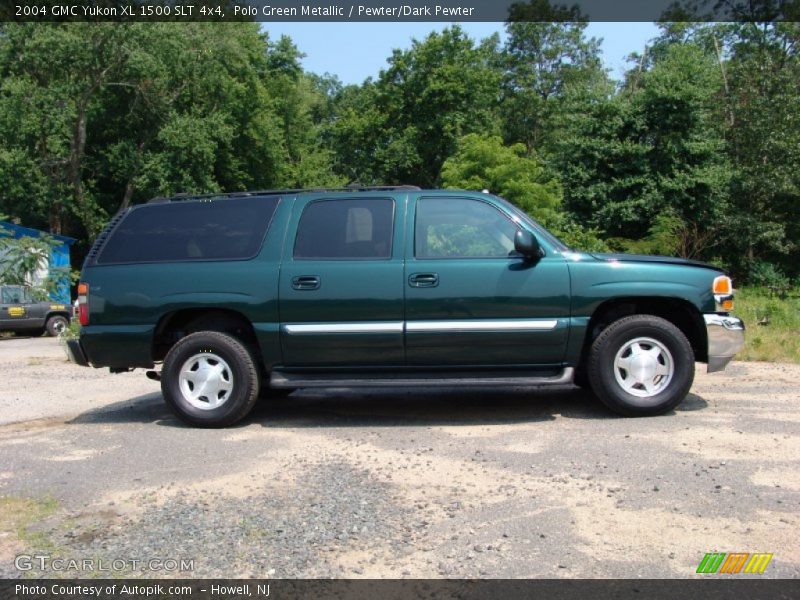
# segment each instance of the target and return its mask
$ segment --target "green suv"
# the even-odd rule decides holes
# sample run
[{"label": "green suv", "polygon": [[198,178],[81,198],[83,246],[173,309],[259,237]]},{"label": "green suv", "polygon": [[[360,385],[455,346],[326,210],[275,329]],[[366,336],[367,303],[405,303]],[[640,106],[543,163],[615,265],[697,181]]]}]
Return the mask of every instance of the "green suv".
[{"label": "green suv", "polygon": [[664,414],[684,400],[693,382],[695,361],[707,362],[709,372],[723,369],[743,344],[744,323],[730,314],[733,302],[731,279],[715,267],[694,261],[664,257],[576,253],[507,201],[487,193],[397,186],[327,190],[289,190],[155,199],[117,215],[97,239],[84,264],[79,292],[80,338],[68,342],[73,362],[118,372],[162,365],[147,375],[160,380],[165,400],[181,419],[197,426],[225,426],[242,419],[262,393],[308,387],[578,385],[592,390],[610,409],[627,416]]}]

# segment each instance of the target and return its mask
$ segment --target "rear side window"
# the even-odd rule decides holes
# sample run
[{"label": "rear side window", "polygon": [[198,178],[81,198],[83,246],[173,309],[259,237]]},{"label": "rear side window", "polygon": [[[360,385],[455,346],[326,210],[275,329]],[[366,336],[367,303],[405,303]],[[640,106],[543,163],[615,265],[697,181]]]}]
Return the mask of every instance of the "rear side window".
[{"label": "rear side window", "polygon": [[365,199],[350,200],[326,200],[313,202],[307,205],[300,219],[294,250],[294,259],[387,259],[391,257],[394,201],[390,199]]},{"label": "rear side window", "polygon": [[206,201],[189,201],[140,207],[130,212],[114,230],[100,253],[97,264],[207,260],[231,260],[252,258],[258,253],[278,203],[278,197],[241,198]]}]

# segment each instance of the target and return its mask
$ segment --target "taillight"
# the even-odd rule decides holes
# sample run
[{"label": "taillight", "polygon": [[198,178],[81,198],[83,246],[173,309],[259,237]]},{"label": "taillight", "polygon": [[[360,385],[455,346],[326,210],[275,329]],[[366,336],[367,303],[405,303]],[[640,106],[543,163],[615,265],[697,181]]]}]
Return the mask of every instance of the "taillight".
[{"label": "taillight", "polygon": [[80,283],[78,286],[78,311],[79,321],[82,326],[89,326],[88,296],[89,292],[89,286],[85,283]]}]

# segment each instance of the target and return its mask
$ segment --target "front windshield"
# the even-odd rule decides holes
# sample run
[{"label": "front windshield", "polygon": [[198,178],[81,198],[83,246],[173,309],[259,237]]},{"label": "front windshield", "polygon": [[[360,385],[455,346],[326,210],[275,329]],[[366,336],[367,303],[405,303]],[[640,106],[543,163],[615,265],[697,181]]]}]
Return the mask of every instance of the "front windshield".
[{"label": "front windshield", "polygon": [[569,247],[541,225],[524,212],[510,202],[496,195],[491,196],[498,200],[510,213],[518,218],[531,228],[532,232],[546,239],[553,248],[562,253],[572,251]]}]

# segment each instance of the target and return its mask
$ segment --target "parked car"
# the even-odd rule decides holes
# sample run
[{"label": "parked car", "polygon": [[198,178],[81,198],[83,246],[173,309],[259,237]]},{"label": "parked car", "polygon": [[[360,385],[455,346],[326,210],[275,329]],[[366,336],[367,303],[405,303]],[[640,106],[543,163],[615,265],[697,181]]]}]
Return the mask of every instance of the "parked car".
[{"label": "parked car", "polygon": [[1,285],[0,290],[0,331],[12,332],[33,335],[41,335],[45,332],[51,336],[56,336],[69,326],[71,309],[66,305],[50,301],[38,301],[34,298],[30,288],[26,286],[14,285]]},{"label": "parked car", "polygon": [[695,361],[707,363],[709,372],[723,369],[743,344],[744,323],[732,315],[733,291],[731,279],[714,266],[679,258],[576,253],[510,203],[489,193],[397,187],[275,191],[159,199],[117,215],[97,240],[86,259],[79,289],[80,339],[68,341],[73,362],[120,371],[162,365],[148,376],[160,379],[165,400],[181,419],[198,426],[227,426],[246,416],[262,391],[335,386],[533,386],[575,384],[591,389],[612,411],[631,416],[663,414],[684,400],[693,382]]}]

